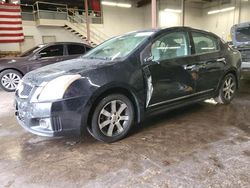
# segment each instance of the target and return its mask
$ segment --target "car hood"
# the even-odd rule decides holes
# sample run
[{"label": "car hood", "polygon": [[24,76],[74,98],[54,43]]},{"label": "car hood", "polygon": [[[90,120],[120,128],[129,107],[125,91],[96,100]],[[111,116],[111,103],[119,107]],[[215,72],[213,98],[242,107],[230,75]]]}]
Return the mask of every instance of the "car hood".
[{"label": "car hood", "polygon": [[0,61],[0,66],[12,64],[23,62],[27,60],[29,58],[27,57],[10,57],[8,58],[1,58]]},{"label": "car hood", "polygon": [[60,76],[65,75],[79,74],[84,77],[86,73],[91,70],[100,68],[101,67],[110,65],[115,63],[116,62],[111,62],[107,60],[93,59],[88,59],[80,57],[80,58],[64,61],[43,67],[35,70],[28,73],[23,77],[23,81],[32,85],[39,86],[44,82],[48,82]]}]

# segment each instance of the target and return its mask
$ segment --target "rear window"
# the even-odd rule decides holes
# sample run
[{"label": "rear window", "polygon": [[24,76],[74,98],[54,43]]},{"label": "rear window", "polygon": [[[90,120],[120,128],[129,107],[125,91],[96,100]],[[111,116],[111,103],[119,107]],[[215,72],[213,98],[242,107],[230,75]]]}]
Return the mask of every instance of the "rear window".
[{"label": "rear window", "polygon": [[85,52],[85,47],[82,45],[68,45],[68,53],[69,55],[84,54]]},{"label": "rear window", "polygon": [[238,28],[236,31],[236,40],[239,42],[246,42],[250,41],[250,27],[246,27],[242,28]]}]

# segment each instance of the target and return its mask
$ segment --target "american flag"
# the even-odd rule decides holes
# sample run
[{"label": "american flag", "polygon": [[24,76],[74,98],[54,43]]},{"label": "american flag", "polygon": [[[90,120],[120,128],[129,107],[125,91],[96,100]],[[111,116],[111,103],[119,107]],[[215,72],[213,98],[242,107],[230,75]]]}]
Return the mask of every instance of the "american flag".
[{"label": "american flag", "polygon": [[21,42],[25,39],[24,38],[22,24],[21,14],[21,10],[20,5],[3,3],[1,4],[0,5],[0,43],[9,43],[16,42],[14,43]]}]

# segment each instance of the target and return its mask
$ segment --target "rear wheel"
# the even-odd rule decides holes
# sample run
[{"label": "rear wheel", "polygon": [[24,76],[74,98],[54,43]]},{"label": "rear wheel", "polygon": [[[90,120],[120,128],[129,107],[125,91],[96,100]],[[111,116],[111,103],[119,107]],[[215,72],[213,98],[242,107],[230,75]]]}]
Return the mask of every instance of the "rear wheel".
[{"label": "rear wheel", "polygon": [[224,78],[219,91],[219,94],[215,99],[218,103],[223,104],[229,104],[232,100],[234,97],[236,93],[237,86],[236,79],[234,75],[230,73],[231,74],[227,74]]},{"label": "rear wheel", "polygon": [[99,140],[106,142],[114,142],[119,140],[123,138],[127,135],[129,131],[132,126],[134,119],[134,111],[132,102],[125,96],[120,94],[113,94],[103,98],[98,104],[95,109],[92,117],[91,128],[91,132],[94,137]]},{"label": "rear wheel", "polygon": [[17,86],[20,81],[22,77],[22,75],[17,71],[9,69],[10,70],[6,70],[0,73],[0,84],[1,88],[5,90],[5,91],[12,92],[16,90]]}]

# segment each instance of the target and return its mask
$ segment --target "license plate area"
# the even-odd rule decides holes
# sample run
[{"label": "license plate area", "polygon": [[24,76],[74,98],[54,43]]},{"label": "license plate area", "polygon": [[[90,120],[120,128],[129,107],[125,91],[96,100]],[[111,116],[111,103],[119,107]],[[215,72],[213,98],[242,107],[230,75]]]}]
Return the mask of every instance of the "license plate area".
[{"label": "license plate area", "polygon": [[26,115],[25,111],[20,111],[20,102],[16,101],[15,106],[15,114],[19,120],[24,121],[25,113]]}]

